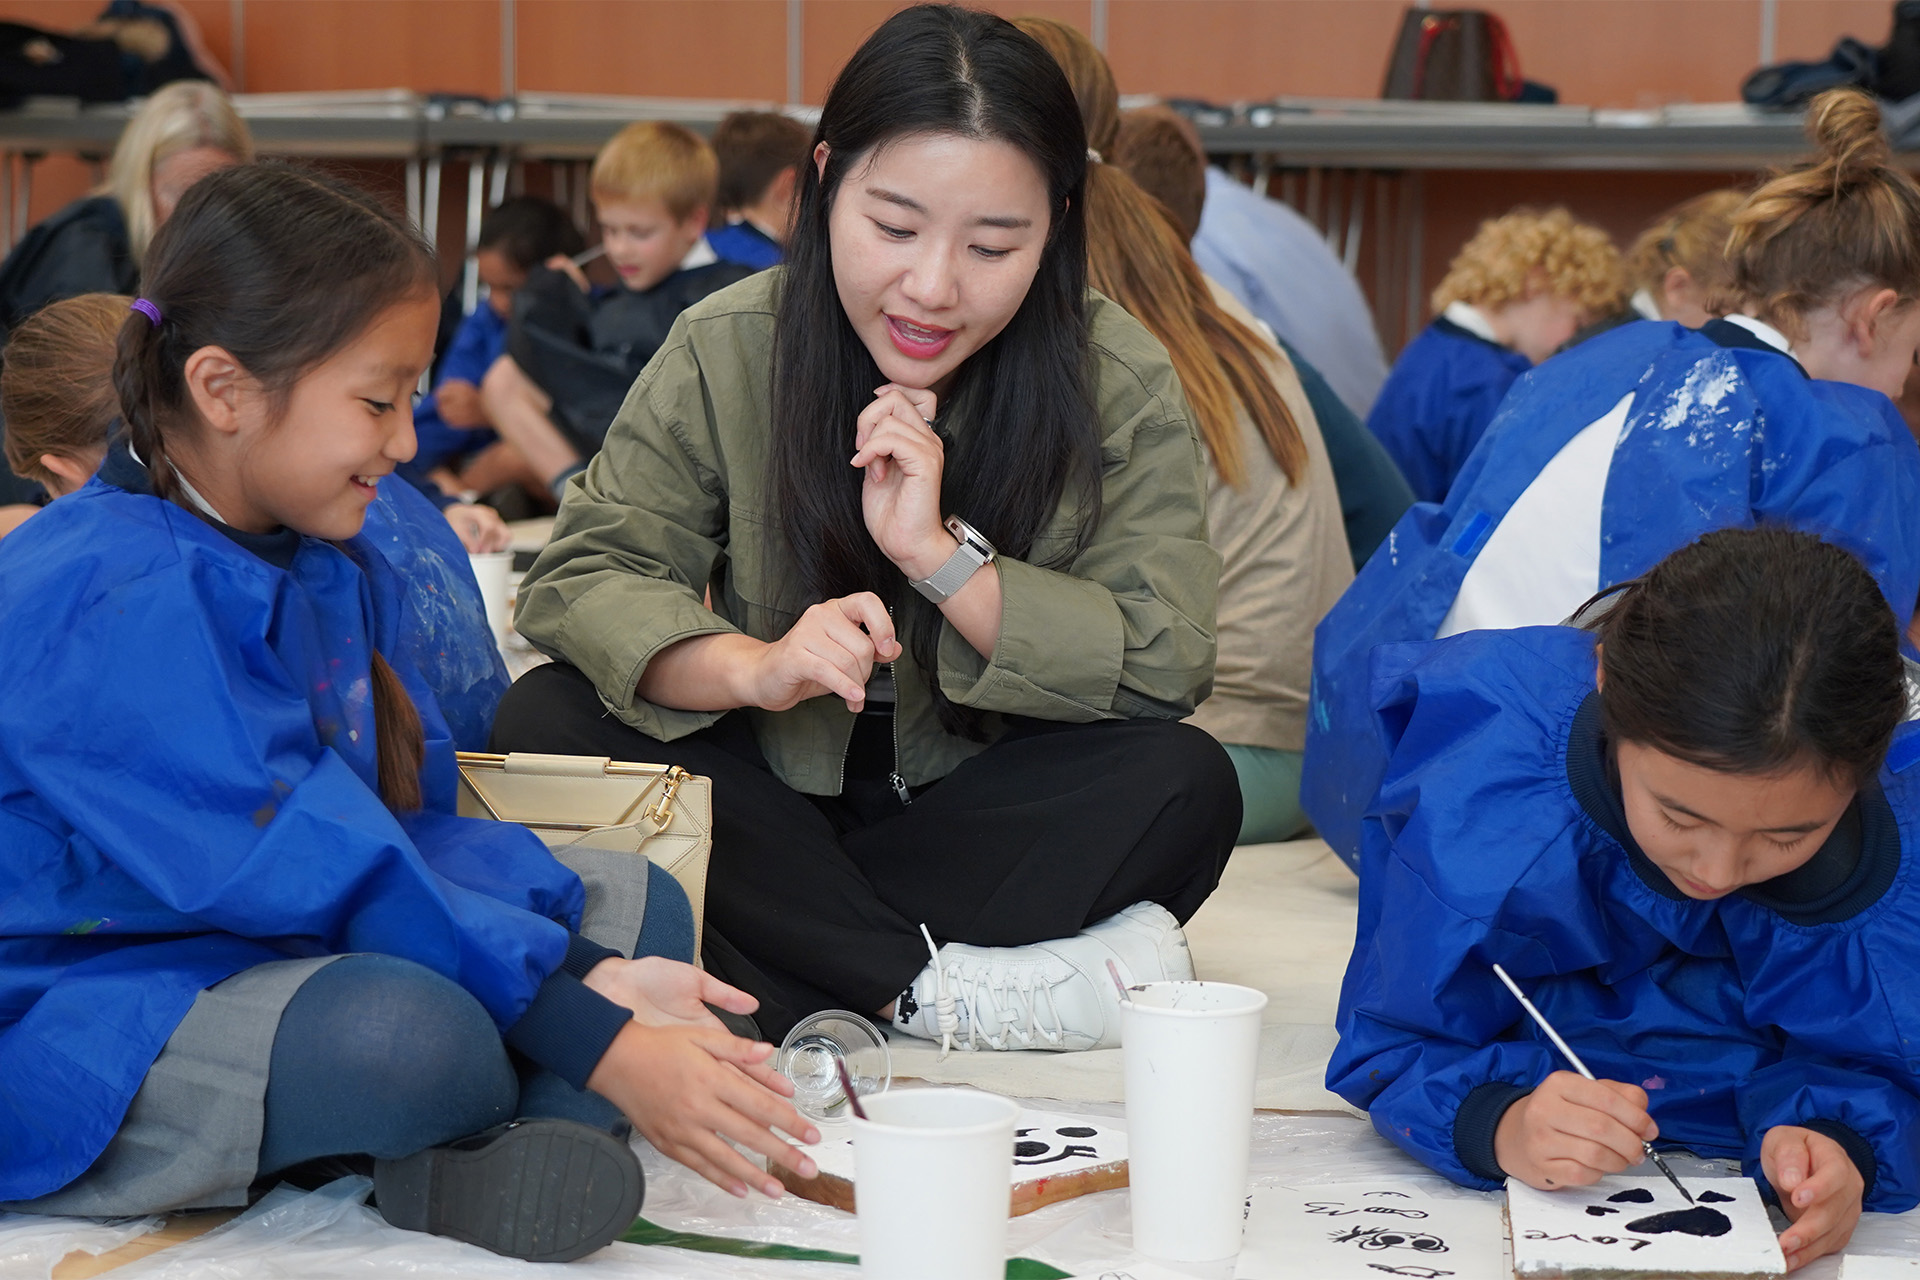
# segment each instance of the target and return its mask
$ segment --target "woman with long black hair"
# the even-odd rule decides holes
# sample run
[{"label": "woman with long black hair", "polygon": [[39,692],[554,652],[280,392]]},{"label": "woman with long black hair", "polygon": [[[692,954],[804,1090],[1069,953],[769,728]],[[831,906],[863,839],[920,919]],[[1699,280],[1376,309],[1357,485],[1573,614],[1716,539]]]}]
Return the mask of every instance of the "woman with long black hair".
[{"label": "woman with long black hair", "polygon": [[678,763],[716,778],[717,814],[705,953],[709,969],[760,997],[762,1029],[776,1037],[807,1012],[836,1005],[890,1017],[896,1030],[976,1047],[1078,1049],[1118,1043],[1117,999],[1105,962],[1133,981],[1192,975],[1181,924],[1216,886],[1241,818],[1232,764],[1208,735],[1178,723],[1209,690],[1219,558],[1207,543],[1204,465],[1180,386],[1162,348],[1120,308],[1086,289],[1085,135],[1069,85],[1049,54],[1006,21],[931,4],[897,13],[853,56],[828,96],[803,184],[789,263],[692,307],[635,386],[597,461],[568,488],[553,538],[522,589],[519,631],[561,661],[528,674],[507,696],[495,726],[496,748]]}]

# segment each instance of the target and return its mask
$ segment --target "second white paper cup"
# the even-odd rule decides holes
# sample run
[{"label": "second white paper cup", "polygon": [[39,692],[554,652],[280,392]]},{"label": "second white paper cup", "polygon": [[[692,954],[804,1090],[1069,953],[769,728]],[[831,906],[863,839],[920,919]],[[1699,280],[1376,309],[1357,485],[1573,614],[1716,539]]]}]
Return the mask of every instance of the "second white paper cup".
[{"label": "second white paper cup", "polygon": [[1133,1244],[1140,1253],[1172,1262],[1210,1262],[1230,1258],[1239,1253],[1243,1231],[1261,1017],[1268,1000],[1263,992],[1231,984],[1192,981],[1153,983],[1133,990],[1121,1013]]},{"label": "second white paper cup", "polygon": [[513,551],[469,553],[469,558],[485,608],[488,623],[497,645],[504,645],[510,620],[509,607]]},{"label": "second white paper cup", "polygon": [[869,1118],[852,1120],[861,1275],[872,1280],[1000,1280],[1005,1276],[1014,1134],[1021,1108],[1009,1099],[967,1090],[932,1088],[891,1091],[861,1099]]}]

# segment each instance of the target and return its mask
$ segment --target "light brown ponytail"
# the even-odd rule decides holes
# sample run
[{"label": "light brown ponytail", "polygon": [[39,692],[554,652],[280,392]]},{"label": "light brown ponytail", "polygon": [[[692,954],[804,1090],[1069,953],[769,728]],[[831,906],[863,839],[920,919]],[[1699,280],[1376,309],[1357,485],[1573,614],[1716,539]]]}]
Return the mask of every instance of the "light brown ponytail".
[{"label": "light brown ponytail", "polygon": [[52,487],[57,479],[39,460],[47,453],[95,466],[120,410],[110,374],[118,335],[131,299],[117,294],[90,293],[49,304],[17,326],[8,340],[0,383],[0,415],[5,419],[5,452],[8,466],[15,474]]},{"label": "light brown ponytail", "polygon": [[1734,215],[1726,252],[1732,279],[1725,296],[1714,299],[1717,310],[1747,310],[1794,338],[1804,336],[1803,316],[1864,285],[1891,288],[1904,300],[1920,296],[1920,184],[1894,164],[1875,99],[1856,89],[1834,89],[1812,99],[1805,126],[1820,155],[1813,161],[1778,175],[1757,189]]},{"label": "light brown ponytail", "polygon": [[1725,252],[1733,214],[1746,202],[1746,191],[1724,187],[1694,196],[1666,211],[1641,234],[1625,256],[1628,286],[1646,291],[1659,301],[1668,274],[1674,267],[1682,268],[1707,297],[1724,296],[1732,276]]},{"label": "light brown ponytail", "polygon": [[[1086,182],[1088,282],[1138,319],[1165,347],[1189,403],[1199,433],[1223,482],[1237,487],[1247,477],[1235,409],[1244,407],[1277,465],[1294,485],[1304,477],[1308,457],[1305,443],[1267,368],[1280,354],[1267,340],[1219,306],[1188,250],[1172,214],[1115,165],[1097,161],[1088,165]],[[1120,122],[1117,88],[1104,56],[1078,30],[1052,19],[1022,18],[1014,24],[1045,47],[1065,71],[1081,109],[1090,147],[1102,156],[1117,151]]]}]

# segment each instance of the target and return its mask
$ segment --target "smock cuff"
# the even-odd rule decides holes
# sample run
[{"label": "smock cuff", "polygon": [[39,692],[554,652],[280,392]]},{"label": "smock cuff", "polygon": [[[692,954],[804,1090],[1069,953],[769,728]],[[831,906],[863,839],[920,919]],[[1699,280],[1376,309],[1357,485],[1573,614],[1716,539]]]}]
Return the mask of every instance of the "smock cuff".
[{"label": "smock cuff", "polygon": [[577,1089],[586,1089],[587,1080],[621,1029],[632,1019],[631,1011],[595,992],[570,973],[558,970],[543,982],[525,1014],[503,1037],[507,1045],[555,1074]]},{"label": "smock cuff", "polygon": [[1800,1126],[1827,1137],[1838,1143],[1855,1165],[1863,1179],[1862,1202],[1872,1194],[1876,1182],[1877,1164],[1871,1144],[1855,1130],[1841,1122],[1824,1119],[1811,1119],[1800,1122]]},{"label": "smock cuff", "polygon": [[1531,1089],[1502,1081],[1481,1084],[1470,1091],[1457,1109],[1453,1137],[1455,1155],[1466,1170],[1476,1176],[1494,1182],[1503,1182],[1507,1176],[1495,1156],[1495,1137],[1499,1123],[1510,1106],[1531,1093]]},{"label": "smock cuff", "polygon": [[577,933],[568,933],[568,948],[560,970],[583,981],[591,970],[606,959],[625,959],[620,952],[597,943]]}]

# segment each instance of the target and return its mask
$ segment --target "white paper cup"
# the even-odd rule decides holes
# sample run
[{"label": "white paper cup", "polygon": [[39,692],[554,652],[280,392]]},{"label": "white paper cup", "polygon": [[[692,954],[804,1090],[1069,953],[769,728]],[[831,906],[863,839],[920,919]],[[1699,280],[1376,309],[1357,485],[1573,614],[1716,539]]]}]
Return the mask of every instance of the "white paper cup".
[{"label": "white paper cup", "polygon": [[485,608],[488,623],[497,645],[504,645],[510,622],[511,573],[513,561],[513,551],[469,553],[469,559]]},{"label": "white paper cup", "polygon": [[874,1280],[1002,1280],[1005,1274],[1011,1195],[1014,1134],[1021,1111],[1015,1102],[995,1095],[959,1089],[931,1088],[893,1091],[861,1099],[869,1118],[852,1120],[861,1274]]},{"label": "white paper cup", "polygon": [[1252,1127],[1254,1088],[1264,993],[1241,986],[1212,982],[1155,982],[1130,991],[1131,1003],[1122,1007],[1122,1032],[1133,1243],[1138,1253],[1176,1262],[1211,1262],[1234,1257],[1241,1248]]}]

